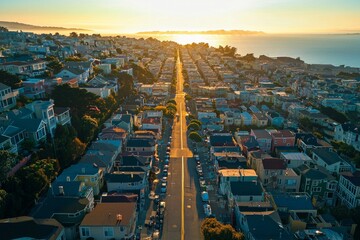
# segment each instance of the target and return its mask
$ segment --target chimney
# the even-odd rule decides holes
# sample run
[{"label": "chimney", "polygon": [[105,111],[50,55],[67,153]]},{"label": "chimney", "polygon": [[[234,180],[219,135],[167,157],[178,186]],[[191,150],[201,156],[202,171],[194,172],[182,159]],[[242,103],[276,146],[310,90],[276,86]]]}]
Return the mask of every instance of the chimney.
[{"label": "chimney", "polygon": [[117,214],[116,217],[116,221],[117,223],[121,223],[122,219],[122,215],[121,214]]},{"label": "chimney", "polygon": [[67,176],[66,179],[67,182],[70,182],[71,181],[70,176]]},{"label": "chimney", "polygon": [[64,193],[64,187],[63,186],[59,186],[59,195],[62,195],[63,197]]}]

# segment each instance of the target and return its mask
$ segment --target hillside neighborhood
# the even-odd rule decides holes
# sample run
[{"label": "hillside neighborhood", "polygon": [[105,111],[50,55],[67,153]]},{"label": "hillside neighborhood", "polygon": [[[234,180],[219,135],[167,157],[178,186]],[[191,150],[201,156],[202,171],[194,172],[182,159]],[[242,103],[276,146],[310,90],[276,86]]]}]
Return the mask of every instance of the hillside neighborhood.
[{"label": "hillside neighborhood", "polygon": [[[154,38],[133,38],[122,36],[104,37],[97,34],[37,34],[19,31],[0,31],[0,239],[18,239],[24,236],[35,239],[170,239],[173,193],[178,185],[173,179],[180,173],[172,167],[181,159],[177,154],[189,148],[192,155],[185,155],[196,195],[197,213],[199,220],[214,219],[223,224],[230,224],[242,239],[360,239],[360,69],[346,66],[308,64],[300,59],[236,54],[236,49],[229,46],[210,47],[206,42],[182,45],[169,41],[160,41]],[[185,148],[176,135],[180,131],[176,126],[183,125],[186,133]],[[177,99],[181,94],[185,100],[185,110]]]}]

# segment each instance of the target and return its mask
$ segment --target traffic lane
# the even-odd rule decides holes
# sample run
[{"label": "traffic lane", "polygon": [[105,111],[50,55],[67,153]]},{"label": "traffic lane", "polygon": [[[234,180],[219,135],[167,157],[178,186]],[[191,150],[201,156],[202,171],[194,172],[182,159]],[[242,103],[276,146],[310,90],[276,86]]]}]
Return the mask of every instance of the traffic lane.
[{"label": "traffic lane", "polygon": [[163,235],[163,239],[180,239],[181,225],[181,158],[170,158],[169,173],[168,180],[168,184],[167,191],[165,195],[166,206],[164,220]]},{"label": "traffic lane", "polygon": [[201,239],[200,227],[201,221],[204,217],[204,213],[202,207],[202,203],[200,191],[199,181],[198,175],[196,171],[196,164],[194,158],[187,158],[185,164],[185,239]]}]

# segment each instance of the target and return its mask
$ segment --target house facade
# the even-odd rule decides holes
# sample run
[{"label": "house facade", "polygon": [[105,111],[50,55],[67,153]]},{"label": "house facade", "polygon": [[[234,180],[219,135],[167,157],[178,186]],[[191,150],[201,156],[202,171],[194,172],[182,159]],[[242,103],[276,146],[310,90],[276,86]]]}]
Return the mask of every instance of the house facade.
[{"label": "house facade", "polygon": [[18,90],[12,90],[11,87],[8,86],[2,83],[0,83],[0,112],[2,112],[6,110],[8,110],[16,106],[16,99],[19,94]]}]

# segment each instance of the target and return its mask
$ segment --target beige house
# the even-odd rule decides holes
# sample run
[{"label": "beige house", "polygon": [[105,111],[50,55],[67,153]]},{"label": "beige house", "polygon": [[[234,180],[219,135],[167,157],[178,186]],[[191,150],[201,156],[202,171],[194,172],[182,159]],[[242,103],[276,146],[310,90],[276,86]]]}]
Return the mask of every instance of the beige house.
[{"label": "beige house", "polygon": [[86,215],[79,227],[80,237],[81,240],[87,239],[91,237],[95,239],[112,239],[116,240],[129,239],[133,239],[135,232],[137,215],[136,206],[136,202],[121,202],[119,203],[101,203],[97,204],[93,211]]},{"label": "beige house", "polygon": [[300,187],[301,177],[294,172],[294,170],[286,167],[286,163],[283,159],[275,158],[266,158],[262,160],[262,161],[258,169],[257,168],[257,173],[263,185],[267,189],[275,189],[279,191],[288,192],[298,192]]}]

